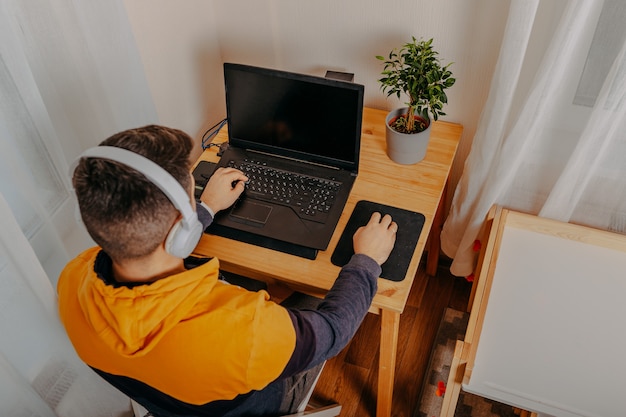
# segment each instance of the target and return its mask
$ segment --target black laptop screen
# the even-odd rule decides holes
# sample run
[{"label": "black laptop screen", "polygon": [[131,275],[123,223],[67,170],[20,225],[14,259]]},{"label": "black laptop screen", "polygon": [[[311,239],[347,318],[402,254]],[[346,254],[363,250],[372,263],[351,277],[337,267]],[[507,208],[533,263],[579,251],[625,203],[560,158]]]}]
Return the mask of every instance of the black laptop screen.
[{"label": "black laptop screen", "polygon": [[358,84],[331,79],[243,65],[226,63],[224,69],[229,140],[233,146],[276,154],[357,171],[362,119],[364,86]]}]

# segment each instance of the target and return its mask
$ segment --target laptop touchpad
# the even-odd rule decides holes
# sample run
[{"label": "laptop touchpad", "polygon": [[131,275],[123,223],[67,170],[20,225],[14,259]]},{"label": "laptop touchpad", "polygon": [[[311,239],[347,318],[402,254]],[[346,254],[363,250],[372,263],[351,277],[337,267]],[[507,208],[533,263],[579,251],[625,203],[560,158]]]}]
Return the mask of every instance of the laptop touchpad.
[{"label": "laptop touchpad", "polygon": [[232,208],[229,216],[232,220],[254,226],[261,227],[266,224],[273,207],[258,203],[246,200],[240,200]]}]

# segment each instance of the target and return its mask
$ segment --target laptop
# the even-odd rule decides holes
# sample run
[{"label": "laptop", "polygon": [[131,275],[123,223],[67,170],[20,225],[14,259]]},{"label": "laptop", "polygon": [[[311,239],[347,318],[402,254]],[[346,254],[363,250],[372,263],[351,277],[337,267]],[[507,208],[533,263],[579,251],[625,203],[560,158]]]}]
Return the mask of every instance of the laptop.
[{"label": "laptop", "polygon": [[224,69],[229,146],[223,153],[217,167],[234,167],[243,171],[250,179],[242,196],[232,207],[217,214],[208,232],[314,259],[318,250],[326,250],[358,173],[364,87],[353,82],[225,62]]}]

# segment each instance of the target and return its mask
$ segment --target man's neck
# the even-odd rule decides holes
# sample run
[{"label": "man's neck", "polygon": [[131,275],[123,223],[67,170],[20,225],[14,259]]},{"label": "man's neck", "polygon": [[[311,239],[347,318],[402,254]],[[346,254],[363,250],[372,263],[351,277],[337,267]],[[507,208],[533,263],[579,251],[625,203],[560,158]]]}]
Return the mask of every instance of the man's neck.
[{"label": "man's neck", "polygon": [[163,250],[158,249],[154,253],[139,259],[127,260],[120,262],[113,261],[113,276],[117,282],[153,282],[181,272],[185,271],[184,263],[183,259],[172,256],[167,253]]}]

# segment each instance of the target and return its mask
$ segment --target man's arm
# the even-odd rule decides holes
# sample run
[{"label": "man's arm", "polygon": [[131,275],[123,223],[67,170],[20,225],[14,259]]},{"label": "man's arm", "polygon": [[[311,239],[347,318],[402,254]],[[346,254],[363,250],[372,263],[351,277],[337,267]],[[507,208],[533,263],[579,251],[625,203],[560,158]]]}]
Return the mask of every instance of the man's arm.
[{"label": "man's arm", "polygon": [[281,376],[292,375],[312,367],[338,354],[348,343],[355,334],[370,306],[377,289],[377,279],[381,272],[380,265],[386,261],[393,247],[397,230],[397,226],[388,215],[381,218],[380,213],[374,213],[368,224],[357,231],[353,239],[355,254],[341,270],[333,286],[316,310],[289,310],[296,333],[296,349]]},{"label": "man's arm", "polygon": [[310,368],[336,355],[345,347],[355,334],[369,308],[377,287],[377,278],[380,273],[380,266],[370,258],[364,255],[354,255],[348,263],[342,269],[335,283],[316,310],[288,309],[291,318],[296,332],[296,346],[291,358],[283,372],[282,376],[293,375]]}]

